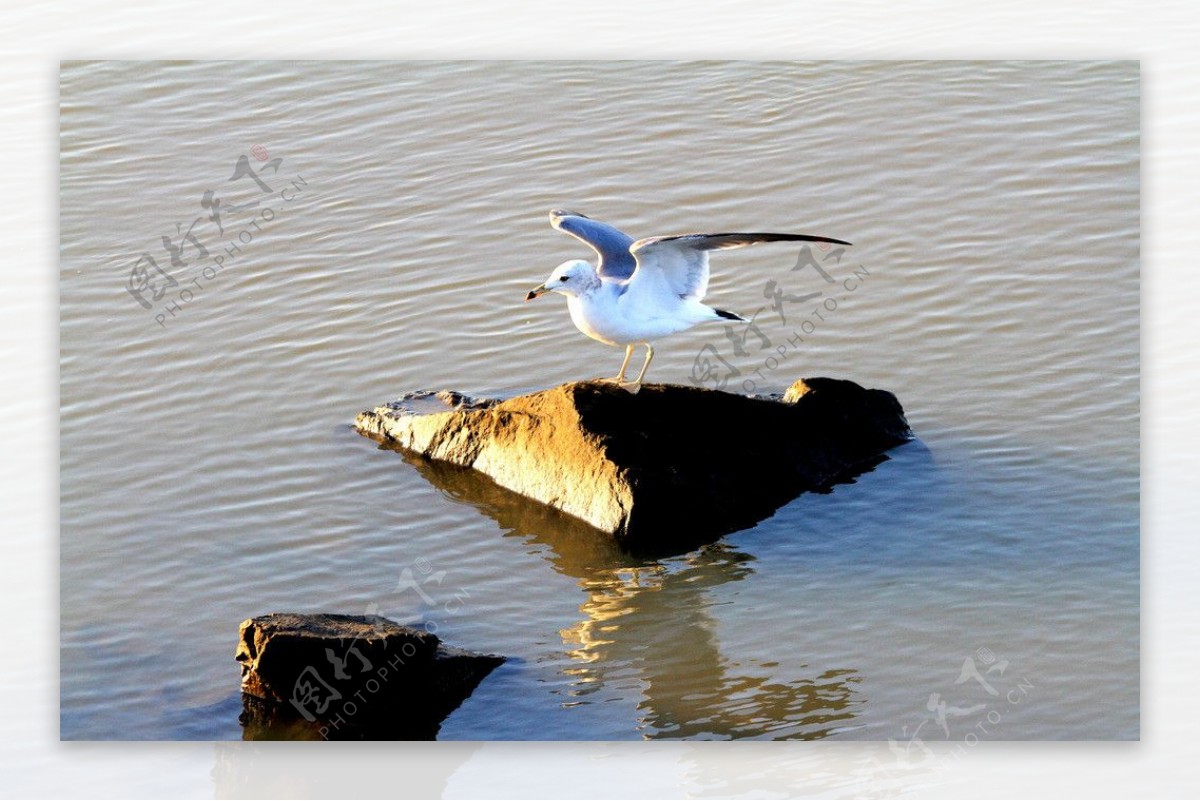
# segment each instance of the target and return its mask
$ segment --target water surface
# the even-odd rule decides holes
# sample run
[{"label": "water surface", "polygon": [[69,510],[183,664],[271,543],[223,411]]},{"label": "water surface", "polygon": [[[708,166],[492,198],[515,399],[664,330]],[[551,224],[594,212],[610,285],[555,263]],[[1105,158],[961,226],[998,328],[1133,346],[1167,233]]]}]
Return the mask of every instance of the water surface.
[{"label": "water surface", "polygon": [[[510,657],[441,728],[444,739],[821,738],[862,739],[1127,739],[1138,737],[1139,81],[1136,63],[64,63],[61,81],[61,735],[67,739],[239,739],[235,639],[240,620],[271,611],[372,611],[432,628],[450,643]],[[717,325],[660,342],[650,376],[660,382],[728,378],[730,390],[778,391],[800,376],[829,375],[896,392],[919,439],[829,494],[804,494],[755,527],[667,559],[635,559],[571,520],[479,483],[408,461],[349,430],[355,413],[418,387],[505,395],[615,371],[622,354],[578,335],[558,298],[520,301],[561,260],[590,253],[546,224],[546,210],[563,206],[616,223],[636,237],[701,230],[786,230],[853,240],[845,253],[770,246],[716,254],[709,300],[759,321],[738,351]],[[126,287],[143,252],[178,283],[144,308]],[[702,352],[722,373],[697,371]],[[219,199],[223,233],[208,215]],[[182,248],[175,266],[161,240]],[[159,288],[168,281],[142,261]]]}]

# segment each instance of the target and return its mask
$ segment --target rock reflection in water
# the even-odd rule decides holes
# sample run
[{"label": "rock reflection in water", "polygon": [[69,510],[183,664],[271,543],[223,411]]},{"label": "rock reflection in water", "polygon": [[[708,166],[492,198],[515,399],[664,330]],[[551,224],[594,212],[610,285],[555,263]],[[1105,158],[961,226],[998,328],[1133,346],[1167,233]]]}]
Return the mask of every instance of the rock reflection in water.
[{"label": "rock reflection in water", "polygon": [[[754,576],[753,556],[717,542],[680,555],[652,557],[625,552],[612,537],[556,510],[505,489],[472,470],[425,459],[400,451],[422,476],[454,500],[471,504],[500,525],[507,535],[549,547],[542,554],[556,570],[575,579],[586,596],[580,607],[583,618],[560,633],[572,661],[568,706],[587,702],[587,697],[610,685],[635,689],[639,696],[638,729],[645,738],[735,739],[820,739],[850,724],[863,700],[856,689],[861,677],[853,669],[808,670],[804,655],[791,654],[784,642],[771,662],[758,663],[722,653],[716,621],[708,610],[716,602],[712,590]],[[780,663],[793,662],[790,680],[779,680]]]}]

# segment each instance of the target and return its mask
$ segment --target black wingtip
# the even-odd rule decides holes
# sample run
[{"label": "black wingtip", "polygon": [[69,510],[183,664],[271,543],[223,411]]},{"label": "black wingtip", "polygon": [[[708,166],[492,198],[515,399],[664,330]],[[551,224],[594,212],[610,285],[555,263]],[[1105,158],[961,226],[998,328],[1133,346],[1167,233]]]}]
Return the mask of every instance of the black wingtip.
[{"label": "black wingtip", "polygon": [[701,234],[685,234],[652,238],[658,241],[667,241],[687,239],[696,237],[713,238],[744,238],[762,243],[794,241],[835,244],[848,246],[852,246],[851,242],[834,238],[814,235],[765,232],[725,232],[721,233]]},{"label": "black wingtip", "polygon": [[764,242],[781,241],[795,241],[836,244],[848,246],[852,246],[851,242],[846,241],[834,238],[815,235],[800,234],[774,233],[765,232],[761,233],[727,234],[730,236],[735,236],[760,237]]},{"label": "black wingtip", "polygon": [[849,246],[853,246],[853,243],[835,238],[823,237],[816,237],[813,241]]},{"label": "black wingtip", "polygon": [[719,317],[737,321],[748,321],[743,317],[735,313],[726,310],[713,308]]}]

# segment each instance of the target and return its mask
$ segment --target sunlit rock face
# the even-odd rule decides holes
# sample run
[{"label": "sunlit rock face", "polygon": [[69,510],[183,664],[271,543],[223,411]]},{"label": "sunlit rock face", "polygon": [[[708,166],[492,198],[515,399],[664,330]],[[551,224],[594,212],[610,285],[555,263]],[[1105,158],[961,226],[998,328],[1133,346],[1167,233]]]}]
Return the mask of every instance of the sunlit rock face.
[{"label": "sunlit rock face", "polygon": [[443,721],[504,658],[445,646],[435,635],[374,615],[301,614],[279,613],[250,618],[241,624],[235,658],[242,670],[243,711],[241,719],[245,739],[434,739]]},{"label": "sunlit rock face", "polygon": [[649,384],[636,393],[601,382],[576,382],[506,400],[480,400],[455,392],[416,392],[356,417],[358,432],[412,454],[477,470],[503,487],[577,517],[634,548],[655,548],[714,538],[755,524],[803,491],[823,489],[845,475],[879,460],[885,451],[913,437],[900,404],[893,394],[843,380],[812,378],[796,381],[783,396],[746,396],[695,387]]}]

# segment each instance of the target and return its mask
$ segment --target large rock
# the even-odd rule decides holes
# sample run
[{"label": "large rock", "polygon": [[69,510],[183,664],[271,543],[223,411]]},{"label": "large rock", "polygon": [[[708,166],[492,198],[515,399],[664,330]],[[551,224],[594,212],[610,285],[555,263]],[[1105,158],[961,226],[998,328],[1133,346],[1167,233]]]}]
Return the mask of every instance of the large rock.
[{"label": "large rock", "polygon": [[473,399],[456,392],[417,392],[356,417],[358,432],[420,456],[476,469],[504,487],[568,513],[634,547],[666,547],[677,542],[707,539],[755,524],[801,492],[826,487],[848,471],[881,458],[881,454],[913,436],[895,395],[842,380],[811,378],[798,381],[782,396],[746,396],[679,385],[644,385],[636,395],[601,381],[572,383],[502,401]]},{"label": "large rock", "polygon": [[435,635],[373,615],[354,616],[326,614],[269,614],[242,622],[235,657],[242,667],[243,716],[244,734],[247,739],[434,739],[441,723],[504,658],[499,656],[478,654],[446,646]]}]

